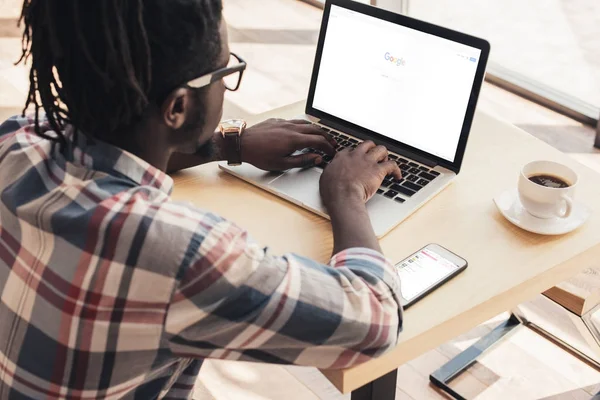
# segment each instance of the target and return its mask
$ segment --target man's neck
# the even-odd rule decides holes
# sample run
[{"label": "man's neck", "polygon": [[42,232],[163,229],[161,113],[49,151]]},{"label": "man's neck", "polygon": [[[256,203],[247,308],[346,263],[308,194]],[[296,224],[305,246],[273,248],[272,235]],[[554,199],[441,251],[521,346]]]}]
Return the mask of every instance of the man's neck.
[{"label": "man's neck", "polygon": [[163,172],[167,172],[168,163],[172,153],[172,150],[168,144],[164,142],[164,136],[156,129],[144,126],[145,124],[141,123],[126,133],[112,135],[112,139],[107,141],[112,145],[135,155]]}]

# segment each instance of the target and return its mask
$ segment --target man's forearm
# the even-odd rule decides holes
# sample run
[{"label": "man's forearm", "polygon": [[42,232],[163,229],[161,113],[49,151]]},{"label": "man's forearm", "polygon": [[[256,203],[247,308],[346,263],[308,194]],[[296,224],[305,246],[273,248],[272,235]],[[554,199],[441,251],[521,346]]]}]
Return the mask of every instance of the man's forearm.
[{"label": "man's forearm", "polygon": [[348,202],[340,201],[338,207],[332,207],[330,214],[334,238],[334,247],[333,254],[336,254],[346,249],[354,247],[362,247],[372,249],[376,251],[381,252],[379,243],[375,235],[365,206],[362,202],[354,201]]},{"label": "man's forearm", "polygon": [[219,132],[215,132],[209,145],[208,143],[203,147],[199,148],[197,152],[193,154],[175,153],[172,155],[169,161],[167,171],[169,173],[174,173],[178,171],[214,161],[221,161],[224,159],[222,155],[222,143],[223,139],[221,134]]}]

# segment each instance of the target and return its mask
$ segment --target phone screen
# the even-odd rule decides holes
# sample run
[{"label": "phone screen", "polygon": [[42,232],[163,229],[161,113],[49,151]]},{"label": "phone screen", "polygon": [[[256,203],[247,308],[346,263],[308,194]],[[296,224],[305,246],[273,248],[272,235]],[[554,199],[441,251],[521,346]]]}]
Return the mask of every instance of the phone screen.
[{"label": "phone screen", "polygon": [[401,281],[401,290],[403,298],[409,303],[440,281],[456,272],[460,267],[442,256],[436,252],[426,247],[403,261],[396,265]]}]

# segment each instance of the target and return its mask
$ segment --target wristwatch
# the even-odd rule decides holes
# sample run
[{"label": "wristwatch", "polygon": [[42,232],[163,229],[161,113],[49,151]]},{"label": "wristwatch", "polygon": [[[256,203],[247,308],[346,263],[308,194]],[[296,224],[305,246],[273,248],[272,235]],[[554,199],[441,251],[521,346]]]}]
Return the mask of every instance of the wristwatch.
[{"label": "wristwatch", "polygon": [[221,122],[220,131],[223,138],[223,155],[230,166],[242,165],[241,146],[241,135],[243,134],[247,124],[244,120],[238,119],[232,119]]}]

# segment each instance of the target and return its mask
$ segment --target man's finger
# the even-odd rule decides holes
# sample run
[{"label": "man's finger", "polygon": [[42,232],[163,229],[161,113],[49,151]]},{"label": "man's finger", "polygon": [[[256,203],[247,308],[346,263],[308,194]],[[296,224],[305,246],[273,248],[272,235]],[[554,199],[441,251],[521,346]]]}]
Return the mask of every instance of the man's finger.
[{"label": "man's finger", "polygon": [[326,132],[324,129],[316,125],[310,124],[293,124],[293,129],[299,132],[304,133],[315,133]]},{"label": "man's finger", "polygon": [[304,119],[295,119],[287,121],[294,124],[307,125],[307,124],[311,125],[313,124],[309,121]]},{"label": "man's finger", "polygon": [[296,131],[302,134],[309,135],[307,134],[314,135],[319,135],[323,137],[328,141],[335,147],[337,143],[333,137],[324,130],[319,128],[312,125],[297,125],[295,128]]},{"label": "man's finger", "polygon": [[379,145],[371,149],[367,152],[367,154],[374,158],[377,162],[380,162],[387,161],[388,153],[387,149],[383,146]]},{"label": "man's finger", "polygon": [[336,152],[335,158],[336,157],[339,155],[343,155],[351,152],[353,149],[349,147],[346,147]]},{"label": "man's finger", "polygon": [[318,135],[322,136],[331,143],[334,148],[337,144],[337,143],[326,131],[317,125],[315,125],[305,120],[297,119],[295,120],[286,121],[292,125],[287,127],[297,133],[306,134]]},{"label": "man's finger", "polygon": [[289,156],[284,159],[285,169],[295,168],[305,168],[312,167],[321,163],[323,158],[320,155],[312,153],[306,153],[294,156]]},{"label": "man's finger", "polygon": [[298,135],[296,146],[298,149],[307,148],[313,148],[324,152],[330,155],[335,155],[335,150],[331,142],[325,137],[321,135],[314,135],[308,134],[302,135]]},{"label": "man's finger", "polygon": [[366,140],[358,145],[354,151],[355,152],[361,152],[365,153],[367,152],[376,146],[374,142],[370,140]]},{"label": "man's finger", "polygon": [[379,164],[384,171],[385,171],[386,175],[390,175],[399,180],[402,179],[402,173],[398,166],[394,161],[390,160]]}]

